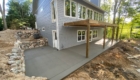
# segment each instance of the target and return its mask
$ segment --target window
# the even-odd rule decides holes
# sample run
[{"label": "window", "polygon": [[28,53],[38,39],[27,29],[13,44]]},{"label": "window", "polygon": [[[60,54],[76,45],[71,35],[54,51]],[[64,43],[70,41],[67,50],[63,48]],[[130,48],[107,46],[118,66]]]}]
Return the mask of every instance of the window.
[{"label": "window", "polygon": [[96,12],[96,19],[98,22],[98,12]]},{"label": "window", "polygon": [[87,11],[87,19],[92,19],[92,17],[93,11],[89,9]]},{"label": "window", "polygon": [[90,17],[90,10],[88,8],[87,13],[87,19],[91,18]]},{"label": "window", "polygon": [[70,16],[70,0],[65,0],[65,14],[66,16]]},{"label": "window", "polygon": [[65,0],[65,15],[67,16],[76,17],[76,2],[74,2],[70,0]]},{"label": "window", "polygon": [[86,7],[83,7],[83,19],[86,19]]},{"label": "window", "polygon": [[93,30],[93,38],[97,38],[97,32],[98,34],[97,30]]},{"label": "window", "polygon": [[89,41],[92,41],[92,34],[93,34],[91,29],[90,31],[90,36]]},{"label": "window", "polygon": [[104,19],[104,17],[102,13],[101,15],[101,21],[105,20]]},{"label": "window", "polygon": [[72,2],[71,10],[72,9],[71,11],[72,17],[76,17],[76,3],[74,2]]},{"label": "window", "polygon": [[98,18],[99,16],[99,21],[101,21],[101,14],[99,14],[99,15]]},{"label": "window", "polygon": [[96,12],[94,12],[94,20],[96,20]]},{"label": "window", "polygon": [[78,42],[83,41],[85,41],[85,30],[78,30],[77,33],[78,37],[77,35],[78,41]]},{"label": "window", "polygon": [[82,12],[83,8],[82,5],[79,5],[78,8],[78,18],[83,18]]},{"label": "window", "polygon": [[56,13],[55,15],[56,10],[56,6],[54,0],[51,2],[51,7],[52,11],[51,9],[52,17],[52,21],[55,22],[56,20]]}]

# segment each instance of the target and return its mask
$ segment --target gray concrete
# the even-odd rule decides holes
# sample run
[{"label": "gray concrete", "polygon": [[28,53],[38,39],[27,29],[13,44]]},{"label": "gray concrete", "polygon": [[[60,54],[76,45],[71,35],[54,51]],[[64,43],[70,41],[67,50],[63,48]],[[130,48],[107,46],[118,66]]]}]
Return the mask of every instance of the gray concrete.
[{"label": "gray concrete", "polygon": [[90,51],[89,58],[85,58],[86,46],[86,44],[81,45],[73,47],[59,51],[58,51],[55,49],[48,46],[34,49],[28,50],[25,51],[25,57],[26,73],[27,76],[37,76],[47,77],[48,79],[55,80],[59,80],[61,79],[78,68],[84,64],[98,55],[110,47],[110,41],[107,41],[106,47],[104,50],[102,47],[102,40],[98,41],[92,42],[90,44]]}]

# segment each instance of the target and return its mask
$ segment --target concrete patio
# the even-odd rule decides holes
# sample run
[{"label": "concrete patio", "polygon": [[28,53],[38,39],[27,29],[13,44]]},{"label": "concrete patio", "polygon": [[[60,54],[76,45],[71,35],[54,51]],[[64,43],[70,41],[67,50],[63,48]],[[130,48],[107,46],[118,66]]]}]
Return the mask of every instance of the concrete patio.
[{"label": "concrete patio", "polygon": [[[111,46],[111,41],[107,40],[106,41],[106,46],[104,50],[102,46],[103,40],[97,40],[99,41],[91,42],[90,45],[90,51],[89,58],[85,58],[86,52],[86,44],[84,44],[77,46],[62,50],[58,51],[55,49],[51,47],[47,46],[39,48],[27,50],[25,51],[25,55],[26,75],[29,76],[46,77],[50,80],[59,80],[61,79],[75,70],[87,62],[94,58],[101,53],[107,49]],[[117,42],[112,43],[114,44]]]}]

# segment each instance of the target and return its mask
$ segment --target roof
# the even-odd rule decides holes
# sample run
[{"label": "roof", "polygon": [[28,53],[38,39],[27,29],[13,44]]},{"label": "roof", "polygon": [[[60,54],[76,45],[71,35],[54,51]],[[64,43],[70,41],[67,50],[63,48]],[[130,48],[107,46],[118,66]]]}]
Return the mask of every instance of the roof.
[{"label": "roof", "polygon": [[85,20],[81,20],[77,21],[69,22],[64,23],[64,27],[73,26],[78,27],[82,27],[80,26],[84,27],[87,27],[88,24],[90,24],[90,27],[118,27],[118,25],[114,24],[107,23],[105,22],[97,21],[89,19]]},{"label": "roof", "polygon": [[40,0],[33,0],[32,5],[32,13],[35,14],[38,7],[38,1]]}]

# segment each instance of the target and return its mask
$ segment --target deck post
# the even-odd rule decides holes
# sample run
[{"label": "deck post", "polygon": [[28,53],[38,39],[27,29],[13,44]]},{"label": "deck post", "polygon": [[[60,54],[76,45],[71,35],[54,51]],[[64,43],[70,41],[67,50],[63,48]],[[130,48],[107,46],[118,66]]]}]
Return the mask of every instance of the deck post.
[{"label": "deck post", "polygon": [[115,31],[115,27],[112,27],[112,38],[111,45],[113,45],[114,35]]},{"label": "deck post", "polygon": [[89,54],[89,40],[90,34],[89,36],[90,32],[90,24],[88,22],[87,27],[87,37],[86,41],[87,39],[86,46],[86,58],[88,58]]},{"label": "deck post", "polygon": [[105,48],[105,44],[106,34],[107,30],[105,25],[104,32],[103,40],[104,38],[103,43],[103,50]]},{"label": "deck post", "polygon": [[117,27],[116,36],[116,41],[118,41],[118,37],[119,31],[119,26]]}]

